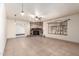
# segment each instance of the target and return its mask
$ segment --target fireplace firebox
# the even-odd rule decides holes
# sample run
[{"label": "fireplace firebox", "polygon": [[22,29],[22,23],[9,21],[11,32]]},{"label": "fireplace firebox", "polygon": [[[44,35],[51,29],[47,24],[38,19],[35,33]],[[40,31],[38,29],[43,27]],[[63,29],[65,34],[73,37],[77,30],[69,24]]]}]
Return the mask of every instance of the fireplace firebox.
[{"label": "fireplace firebox", "polygon": [[30,32],[30,35],[42,35],[43,33],[42,29],[40,28],[32,28]]},{"label": "fireplace firebox", "polygon": [[39,31],[33,31],[33,35],[39,35]]}]

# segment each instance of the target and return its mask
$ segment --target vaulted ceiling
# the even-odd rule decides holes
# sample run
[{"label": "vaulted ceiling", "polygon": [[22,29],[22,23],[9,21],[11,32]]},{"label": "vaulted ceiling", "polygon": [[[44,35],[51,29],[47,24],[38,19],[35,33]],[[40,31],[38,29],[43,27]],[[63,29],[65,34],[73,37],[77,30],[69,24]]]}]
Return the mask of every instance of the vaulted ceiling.
[{"label": "vaulted ceiling", "polygon": [[[44,20],[53,19],[59,17],[66,16],[64,15],[69,15],[74,13],[78,13],[79,11],[79,4],[77,3],[23,3],[23,7],[25,15],[23,16],[20,15],[21,10],[22,8],[22,4],[20,3],[9,3],[5,4],[6,6],[6,12],[7,18],[21,20],[31,21],[35,21],[35,19],[28,15],[35,15],[36,13],[36,11],[39,15],[37,16],[42,16],[42,19],[40,20],[46,21]],[[14,16],[16,13],[16,17]]]}]

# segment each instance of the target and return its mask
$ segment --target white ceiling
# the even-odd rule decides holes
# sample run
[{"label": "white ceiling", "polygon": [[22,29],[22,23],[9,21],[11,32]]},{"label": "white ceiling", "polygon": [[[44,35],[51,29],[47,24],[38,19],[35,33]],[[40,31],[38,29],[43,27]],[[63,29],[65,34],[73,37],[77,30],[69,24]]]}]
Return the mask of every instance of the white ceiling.
[{"label": "white ceiling", "polygon": [[[20,14],[22,6],[22,4],[20,3],[7,3],[6,6],[6,10],[7,18],[11,18],[9,19],[13,18],[12,19],[22,20],[33,21],[35,20],[28,15],[35,15],[35,12],[38,12],[39,14],[39,16],[43,16],[43,19],[41,20],[47,20],[53,18],[51,19],[55,18],[67,15],[74,13],[79,12],[79,4],[77,3],[25,3],[24,2],[23,7],[25,14],[26,15],[22,16]],[[16,14],[16,17],[13,15]]]}]

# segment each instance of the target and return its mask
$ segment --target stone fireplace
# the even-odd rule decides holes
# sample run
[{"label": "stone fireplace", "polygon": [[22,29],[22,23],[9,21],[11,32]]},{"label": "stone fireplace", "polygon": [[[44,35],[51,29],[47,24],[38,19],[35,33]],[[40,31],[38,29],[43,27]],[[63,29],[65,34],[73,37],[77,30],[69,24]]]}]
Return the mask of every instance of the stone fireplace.
[{"label": "stone fireplace", "polygon": [[30,25],[30,35],[38,35],[42,36],[43,34],[43,23],[41,22],[31,22]]}]

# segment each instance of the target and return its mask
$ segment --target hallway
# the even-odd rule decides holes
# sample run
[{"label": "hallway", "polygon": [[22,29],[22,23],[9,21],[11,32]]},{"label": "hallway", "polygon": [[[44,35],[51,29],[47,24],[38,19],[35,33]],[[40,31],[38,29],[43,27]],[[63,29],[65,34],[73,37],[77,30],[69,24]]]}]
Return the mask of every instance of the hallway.
[{"label": "hallway", "polygon": [[7,42],[4,54],[4,56],[61,56],[59,55],[64,56],[62,55],[67,56],[73,56],[74,55],[79,56],[79,44],[75,43],[73,43],[65,41],[55,39],[47,38],[36,36],[32,37],[28,37],[24,38],[20,37],[22,38],[11,39],[8,39]]}]

